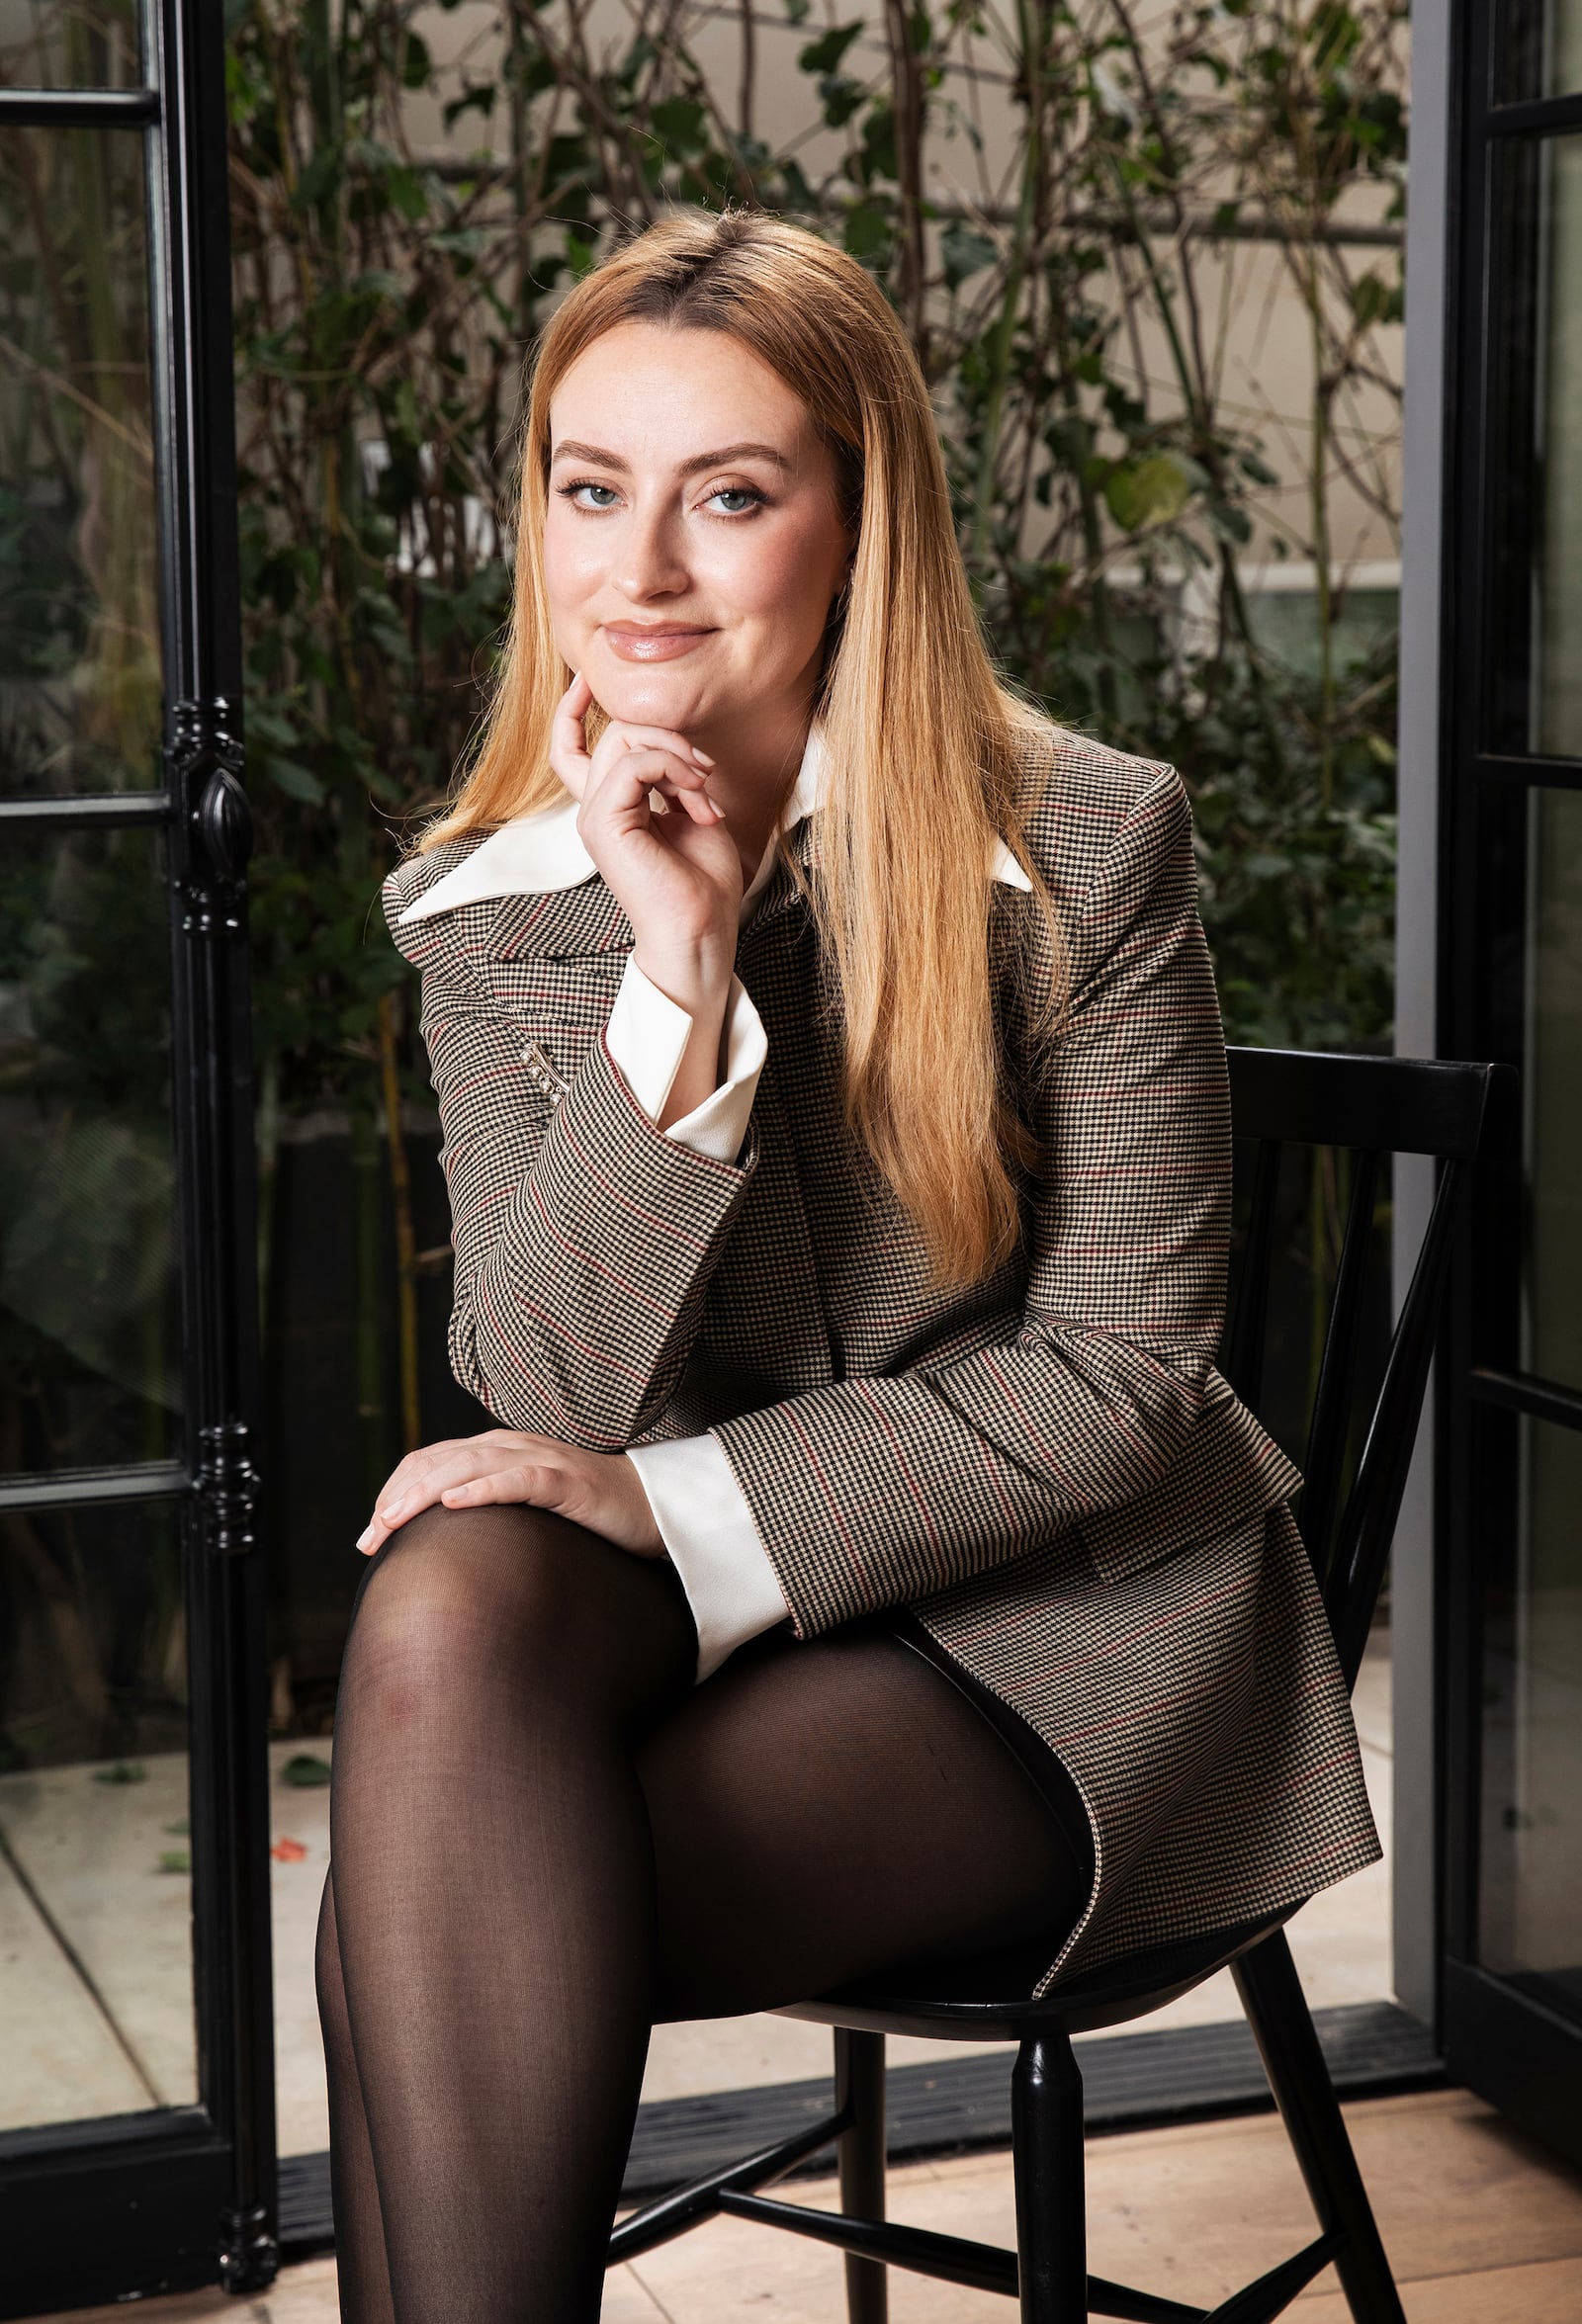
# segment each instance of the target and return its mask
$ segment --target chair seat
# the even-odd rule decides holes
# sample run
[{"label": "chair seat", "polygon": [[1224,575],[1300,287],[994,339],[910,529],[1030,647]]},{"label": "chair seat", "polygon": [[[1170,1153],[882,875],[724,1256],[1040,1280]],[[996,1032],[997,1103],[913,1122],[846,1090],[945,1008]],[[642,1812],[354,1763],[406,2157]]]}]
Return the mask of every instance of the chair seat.
[{"label": "chair seat", "polygon": [[[791,2018],[849,2028],[942,2039],[1018,2041],[1056,2027],[1069,2035],[1105,2029],[1152,2013],[1199,1985],[1282,1927],[1300,1905],[1293,1904],[1267,1918],[1140,1953],[1062,1982],[1041,1999],[1027,1997],[1055,1948],[1048,1939],[1009,1952],[892,1970],[775,2012]],[[1015,1993],[1019,1986],[1021,1998],[986,2000],[985,1995]]]}]

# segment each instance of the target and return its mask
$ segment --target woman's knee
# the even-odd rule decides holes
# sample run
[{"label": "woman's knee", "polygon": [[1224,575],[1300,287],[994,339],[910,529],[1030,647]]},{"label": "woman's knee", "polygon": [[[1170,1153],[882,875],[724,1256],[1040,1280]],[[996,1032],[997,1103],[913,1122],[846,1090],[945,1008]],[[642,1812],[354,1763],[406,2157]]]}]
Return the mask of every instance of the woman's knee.
[{"label": "woman's knee", "polygon": [[662,1578],[612,1545],[551,1512],[509,1506],[472,1510],[429,1509],[407,1522],[379,1554],[359,1591],[343,1675],[343,1701],[375,1694],[381,1726],[398,1728],[457,1699],[462,1682],[474,1697],[501,1678],[521,1700],[542,1702],[571,1692],[591,1703],[660,1673],[668,1641],[688,1636],[683,1603],[678,1622]]}]

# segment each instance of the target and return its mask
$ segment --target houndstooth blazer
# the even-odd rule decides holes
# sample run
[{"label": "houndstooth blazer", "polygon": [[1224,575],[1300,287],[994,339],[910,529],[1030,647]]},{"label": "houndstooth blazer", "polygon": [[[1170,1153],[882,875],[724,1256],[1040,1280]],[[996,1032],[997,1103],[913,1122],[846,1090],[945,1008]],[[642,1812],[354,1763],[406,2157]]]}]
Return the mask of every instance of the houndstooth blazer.
[{"label": "houndstooth blazer", "polygon": [[[939,1646],[1023,1719],[1065,1763],[1094,1828],[1096,1877],[1087,1910],[1045,1979],[1286,1905],[1377,1856],[1348,1698],[1288,1502],[1300,1478],[1213,1367],[1223,1320],[1230,1185],[1228,1093],[1217,1001],[1197,909],[1189,809],[1177,775],[1052,729],[1029,757],[1030,845],[1060,913],[1071,959],[1070,1015],[1053,1053],[1034,1043],[1035,997],[1053,973],[1036,910],[1017,889],[992,889],[990,936],[1006,1070],[1046,1162],[1022,1187],[1024,1239],[998,1270],[965,1292],[931,1283],[917,1231],[844,1124],[840,1094],[841,1031],[804,897],[782,861],[741,937],[737,968],[769,1035],[747,1147],[733,1166],[663,1136],[633,1097],[601,1037],[633,943],[629,922],[603,882],[466,904],[400,925],[400,915],[479,843],[472,835],[402,864],[385,888],[396,941],[423,973],[423,1025],[441,1113],[457,1253],[451,1355],[458,1379],[501,1421],[601,1450],[712,1430],[743,1490],[802,1639],[875,1610],[909,1606]],[[816,816],[787,844],[818,878]]]}]

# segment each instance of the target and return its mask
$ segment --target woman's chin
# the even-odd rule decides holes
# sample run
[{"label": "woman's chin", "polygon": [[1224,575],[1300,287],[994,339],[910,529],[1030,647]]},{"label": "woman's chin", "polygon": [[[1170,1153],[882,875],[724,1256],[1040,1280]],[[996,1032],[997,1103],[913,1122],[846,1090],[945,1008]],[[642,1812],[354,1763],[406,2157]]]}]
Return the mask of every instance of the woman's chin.
[{"label": "woman's chin", "polygon": [[598,703],[611,720],[627,724],[655,726],[685,732],[702,711],[706,692],[701,672],[688,672],[676,664],[639,665],[617,662],[613,656],[600,655],[601,668],[587,673]]}]

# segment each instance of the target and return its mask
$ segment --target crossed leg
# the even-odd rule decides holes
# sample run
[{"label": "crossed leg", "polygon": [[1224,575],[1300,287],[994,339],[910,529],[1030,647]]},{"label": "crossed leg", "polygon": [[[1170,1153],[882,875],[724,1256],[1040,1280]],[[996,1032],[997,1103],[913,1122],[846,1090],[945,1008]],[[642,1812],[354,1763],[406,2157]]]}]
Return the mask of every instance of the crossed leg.
[{"label": "crossed leg", "polygon": [[350,2324],[589,2324],[599,2312],[603,2258],[655,2020],[731,2014],[788,2002],[893,1960],[1057,1930],[1080,1908],[1082,1875],[1028,1780],[980,1715],[922,1657],[872,1631],[749,1649],[694,1689],[692,1628],[674,1575],[541,1511],[430,1512],[401,1530],[368,1575],[346,1653],[336,1728],[331,1858],[318,1945],[343,2315]]}]

